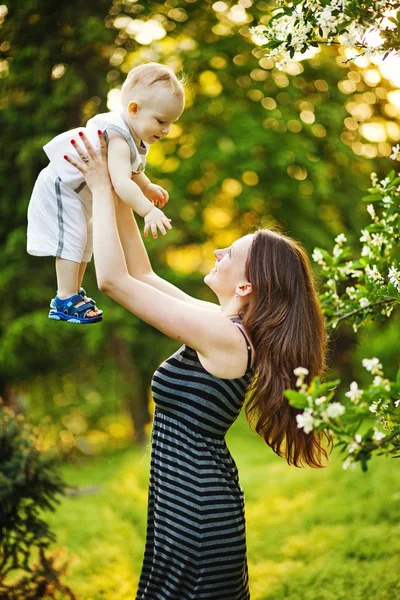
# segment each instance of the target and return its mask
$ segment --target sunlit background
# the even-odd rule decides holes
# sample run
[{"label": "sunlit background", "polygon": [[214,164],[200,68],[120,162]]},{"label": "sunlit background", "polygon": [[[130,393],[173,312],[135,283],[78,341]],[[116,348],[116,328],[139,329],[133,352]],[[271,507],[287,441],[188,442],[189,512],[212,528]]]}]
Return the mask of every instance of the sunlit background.
[{"label": "sunlit background", "polygon": [[[202,281],[214,262],[213,250],[260,226],[278,226],[303,243],[310,256],[315,246],[331,250],[334,237],[344,232],[357,255],[360,231],[369,221],[362,198],[368,189],[372,170],[383,178],[395,164],[389,158],[392,146],[400,141],[400,57],[351,59],[351,53],[335,45],[316,50],[279,70],[253,37],[249,28],[268,19],[270,4],[263,1],[215,2],[192,0],[168,0],[162,3],[130,0],[88,0],[82,3],[18,2],[0,4],[0,127],[4,144],[0,164],[0,295],[0,396],[8,404],[46,427],[37,443],[43,448],[55,447],[66,459],[66,476],[78,486],[94,480],[104,488],[103,495],[69,500],[53,518],[61,542],[77,555],[76,579],[82,598],[125,600],[132,597],[132,574],[137,578],[143,543],[147,490],[147,450],[153,407],[149,384],[156,366],[177,348],[177,344],[133,317],[98,291],[91,264],[84,285],[104,311],[103,325],[87,328],[63,327],[47,320],[48,304],[56,289],[53,261],[26,255],[26,212],[34,181],[47,160],[41,147],[59,132],[84,124],[96,113],[119,109],[120,86],[130,69],[144,61],[160,61],[175,70],[185,83],[186,110],[165,139],[151,146],[146,174],[169,191],[170,201],[165,210],[175,227],[165,238],[145,242],[156,272],[189,293],[207,300],[216,300]],[[231,432],[232,450],[240,465],[249,505],[249,555],[254,600],[298,600],[368,600],[386,600],[400,596],[397,579],[399,496],[388,465],[375,468],[376,478],[344,474],[338,462],[322,474],[290,470],[265,447],[241,418]],[[394,354],[398,351],[398,316],[369,325],[356,334],[344,325],[330,343],[329,378],[341,377],[343,391],[356,378],[362,387],[365,376],[359,365],[366,349],[383,362],[386,376],[395,378]],[[134,540],[127,551],[127,536]],[[333,557],[328,567],[323,556]]]}]

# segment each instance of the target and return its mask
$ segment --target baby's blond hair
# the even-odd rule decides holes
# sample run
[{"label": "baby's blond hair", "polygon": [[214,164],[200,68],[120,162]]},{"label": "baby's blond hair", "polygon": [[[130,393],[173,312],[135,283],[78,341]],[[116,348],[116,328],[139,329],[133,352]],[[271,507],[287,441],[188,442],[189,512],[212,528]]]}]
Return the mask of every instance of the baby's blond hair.
[{"label": "baby's blond hair", "polygon": [[131,99],[131,93],[133,89],[138,87],[149,88],[156,84],[160,84],[170,89],[172,94],[177,97],[184,97],[184,91],[182,83],[179,81],[174,72],[167,67],[158,63],[152,62],[133,68],[128,74],[126,79],[121,88],[122,100],[123,105],[127,106]]}]

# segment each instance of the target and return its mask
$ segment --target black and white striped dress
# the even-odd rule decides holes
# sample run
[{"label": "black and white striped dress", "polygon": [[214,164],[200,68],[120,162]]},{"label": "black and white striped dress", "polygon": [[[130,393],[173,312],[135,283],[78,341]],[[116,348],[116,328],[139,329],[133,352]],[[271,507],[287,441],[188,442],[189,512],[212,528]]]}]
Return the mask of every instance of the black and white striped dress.
[{"label": "black and white striped dress", "polygon": [[226,445],[225,434],[236,419],[242,407],[251,372],[251,349],[244,332],[240,329],[246,340],[248,351],[248,362],[245,376],[234,379],[222,379],[211,374],[202,367],[195,350],[184,345],[156,370],[152,383],[153,396],[156,405],[153,426],[147,530],[143,565],[136,600],[249,600],[243,489],[239,484],[237,467]]}]

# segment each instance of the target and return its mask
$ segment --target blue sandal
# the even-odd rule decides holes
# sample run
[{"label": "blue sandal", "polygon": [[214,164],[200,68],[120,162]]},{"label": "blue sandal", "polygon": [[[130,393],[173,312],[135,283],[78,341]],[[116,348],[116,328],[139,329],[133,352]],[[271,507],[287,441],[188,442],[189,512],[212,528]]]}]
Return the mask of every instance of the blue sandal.
[{"label": "blue sandal", "polygon": [[[98,322],[102,320],[102,316],[101,314],[94,317],[86,317],[87,313],[92,310],[95,306],[93,302],[85,302],[84,297],[80,294],[76,294],[68,298],[63,300],[56,296],[51,303],[51,309],[49,312],[49,318],[53,320],[66,321],[75,324],[89,324]],[[84,303],[79,306],[74,306],[80,302]]]},{"label": "blue sandal", "polygon": [[102,315],[103,311],[102,310],[97,308],[96,301],[89,297],[88,297],[86,292],[84,288],[82,286],[77,293],[85,297],[87,297],[87,301],[93,303],[94,307],[96,307],[98,312],[98,315]]},{"label": "blue sandal", "polygon": [[[97,308],[96,302],[92,298],[88,297],[86,292],[82,286],[77,293],[84,297],[86,296],[87,298],[87,302],[89,302],[93,304],[93,305],[97,310],[97,316],[103,315],[103,311]],[[50,308],[55,309],[56,309],[55,301],[54,297],[50,302]]]}]

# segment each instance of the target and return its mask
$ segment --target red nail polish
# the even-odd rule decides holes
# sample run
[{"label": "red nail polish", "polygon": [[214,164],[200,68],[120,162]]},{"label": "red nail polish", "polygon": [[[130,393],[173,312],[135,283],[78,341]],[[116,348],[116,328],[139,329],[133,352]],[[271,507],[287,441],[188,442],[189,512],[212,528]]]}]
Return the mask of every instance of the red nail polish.
[{"label": "red nail polish", "polygon": [[75,140],[73,138],[71,141],[71,145],[72,143],[73,145],[76,144]]},{"label": "red nail polish", "polygon": [[79,132],[79,136],[82,137],[83,136],[83,132]]},{"label": "red nail polish", "polygon": [[102,131],[100,130],[98,130],[98,135],[101,135],[102,133]]},{"label": "red nail polish", "polygon": [[68,159],[67,155],[64,155],[64,159]]}]

